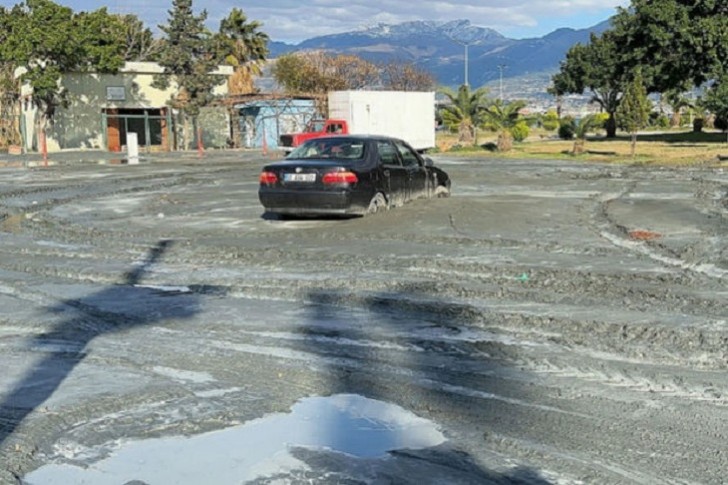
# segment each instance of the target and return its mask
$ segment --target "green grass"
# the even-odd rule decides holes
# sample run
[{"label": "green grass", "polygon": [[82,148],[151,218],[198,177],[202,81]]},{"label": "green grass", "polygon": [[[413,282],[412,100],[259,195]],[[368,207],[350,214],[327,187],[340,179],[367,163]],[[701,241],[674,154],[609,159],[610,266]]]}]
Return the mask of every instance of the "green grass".
[{"label": "green grass", "polygon": [[629,134],[620,133],[616,139],[607,139],[603,136],[589,137],[585,143],[586,153],[576,156],[571,153],[574,146],[574,141],[555,139],[553,133],[537,132],[524,142],[514,144],[514,148],[508,152],[494,152],[481,147],[495,141],[495,134],[481,134],[478,139],[479,146],[471,148],[460,147],[450,152],[450,148],[457,144],[456,135],[442,133],[438,134],[438,146],[441,153],[482,157],[515,158],[561,159],[604,162],[623,164],[648,164],[677,166],[694,165],[728,166],[728,162],[722,158],[728,157],[728,139],[726,133],[714,131],[695,133],[690,130],[643,133],[638,135],[635,156],[631,157],[631,138]]}]

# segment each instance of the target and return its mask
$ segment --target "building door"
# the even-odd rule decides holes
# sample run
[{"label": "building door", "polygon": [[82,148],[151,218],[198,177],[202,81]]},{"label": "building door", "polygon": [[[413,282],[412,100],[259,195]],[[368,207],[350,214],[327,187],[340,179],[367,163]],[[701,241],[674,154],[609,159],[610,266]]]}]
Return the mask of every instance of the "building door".
[{"label": "building door", "polygon": [[139,146],[144,147],[148,150],[170,150],[170,127],[167,108],[156,109],[136,108],[108,108],[103,110],[107,127],[107,149],[112,152],[121,152],[127,144],[127,133],[136,133]]},{"label": "building door", "polygon": [[121,152],[121,133],[120,120],[117,109],[106,109],[107,119],[107,138],[108,150],[112,152]]}]

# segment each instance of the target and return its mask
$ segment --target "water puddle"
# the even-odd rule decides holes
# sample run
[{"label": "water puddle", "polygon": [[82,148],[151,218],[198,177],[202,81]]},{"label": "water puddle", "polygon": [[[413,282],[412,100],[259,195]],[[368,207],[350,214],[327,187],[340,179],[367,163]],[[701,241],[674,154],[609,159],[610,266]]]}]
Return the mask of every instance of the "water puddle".
[{"label": "water puddle", "polygon": [[387,451],[399,449],[423,449],[439,445],[446,440],[434,424],[398,406],[356,395],[337,395],[329,397],[315,397],[303,399],[293,406],[289,414],[275,414],[232,428],[190,437],[175,437],[114,443],[110,455],[93,463],[81,460],[90,450],[77,450],[61,462],[45,465],[24,478],[27,485],[44,485],[78,483],[88,484],[131,483],[161,484],[165,483],[186,484],[212,483],[221,484],[238,484],[252,479],[308,468],[290,454],[290,448],[297,447],[328,450],[361,458],[385,457]]}]

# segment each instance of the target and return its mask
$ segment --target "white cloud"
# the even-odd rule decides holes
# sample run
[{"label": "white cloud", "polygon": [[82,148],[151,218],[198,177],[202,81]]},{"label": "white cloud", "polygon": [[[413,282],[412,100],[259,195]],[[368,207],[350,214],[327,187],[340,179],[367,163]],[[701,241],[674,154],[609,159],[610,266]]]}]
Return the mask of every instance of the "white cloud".
[{"label": "white cloud", "polygon": [[[630,0],[453,0],[445,1],[423,0],[416,2],[409,0],[283,0],[256,0],[245,2],[234,0],[194,0],[193,7],[196,11],[208,10],[210,28],[216,29],[220,21],[233,7],[242,8],[249,19],[263,21],[263,29],[273,40],[298,41],[317,36],[360,29],[379,23],[393,24],[416,20],[443,20],[468,19],[475,25],[492,28],[506,35],[517,37],[543,35],[559,27],[585,28],[604,20],[614,13],[617,6],[628,6]],[[167,11],[171,8],[172,0],[107,0],[103,3],[114,13],[132,13],[138,15],[152,28],[167,21]],[[56,0],[77,10],[92,10],[100,7],[99,2],[88,0]],[[21,0],[0,0],[0,6],[10,7]]]},{"label": "white cloud", "polygon": [[[625,6],[630,2],[626,0],[498,0],[419,1],[414,9],[412,1],[386,0],[372,2],[368,0],[350,0],[346,2],[327,0],[292,1],[288,0],[270,0],[264,4],[250,5],[243,8],[249,17],[261,20],[265,23],[264,30],[275,40],[300,40],[316,36],[355,30],[378,23],[396,23],[415,20],[441,20],[468,19],[475,25],[493,28],[503,33],[511,32],[525,34],[532,30],[534,36],[546,34],[554,26],[584,28],[605,19],[614,13],[617,6]],[[540,25],[547,31],[539,31]]]}]

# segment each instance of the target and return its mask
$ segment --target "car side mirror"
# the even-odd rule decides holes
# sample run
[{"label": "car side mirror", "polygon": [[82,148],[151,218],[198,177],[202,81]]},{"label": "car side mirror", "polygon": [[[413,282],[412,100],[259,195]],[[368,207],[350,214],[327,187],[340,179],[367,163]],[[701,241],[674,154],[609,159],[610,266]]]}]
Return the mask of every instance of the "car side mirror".
[{"label": "car side mirror", "polygon": [[434,165],[434,163],[432,159],[428,157],[424,157],[424,163],[425,167],[433,167]]}]

